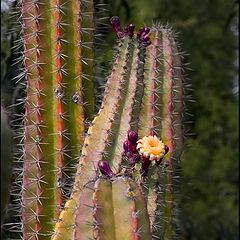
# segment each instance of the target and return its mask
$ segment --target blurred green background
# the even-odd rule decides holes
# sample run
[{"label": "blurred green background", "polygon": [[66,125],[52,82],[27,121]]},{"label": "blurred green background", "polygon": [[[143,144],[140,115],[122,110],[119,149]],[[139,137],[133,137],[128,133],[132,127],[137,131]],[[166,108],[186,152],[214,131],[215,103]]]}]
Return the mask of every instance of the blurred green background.
[{"label": "blurred green background", "polygon": [[[184,52],[184,58],[186,81],[191,84],[192,91],[186,90],[190,100],[186,102],[187,113],[185,117],[186,127],[186,147],[182,159],[182,166],[180,174],[179,196],[178,203],[180,208],[179,217],[180,226],[179,239],[194,240],[237,240],[239,236],[238,185],[238,60],[238,16],[239,10],[238,1],[228,0],[204,0],[200,1],[188,0],[97,0],[100,6],[96,8],[96,13],[99,19],[97,23],[97,33],[101,35],[97,41],[101,49],[101,53],[97,51],[97,65],[104,69],[96,71],[97,76],[96,81],[99,97],[102,90],[101,86],[104,82],[104,76],[108,73],[107,69],[111,66],[111,60],[113,53],[114,34],[109,24],[110,17],[114,15],[119,16],[123,24],[134,23],[137,29],[144,24],[149,25],[154,21],[159,21],[164,24],[169,24],[178,35],[178,39]],[[17,102],[17,98],[22,96],[22,86],[13,78],[20,74],[19,64],[12,66],[15,59],[20,56],[11,49],[15,45],[14,41],[18,38],[17,31],[8,32],[17,22],[16,17],[11,17],[10,13],[11,7],[8,1],[1,0],[1,34],[1,82],[2,104],[6,107]],[[9,113],[21,113],[23,107],[8,108]]]}]

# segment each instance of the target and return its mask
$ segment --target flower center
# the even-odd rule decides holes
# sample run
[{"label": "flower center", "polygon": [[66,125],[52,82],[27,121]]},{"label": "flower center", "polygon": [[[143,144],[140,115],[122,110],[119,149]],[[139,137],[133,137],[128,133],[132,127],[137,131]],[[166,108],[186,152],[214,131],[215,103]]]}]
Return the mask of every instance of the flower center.
[{"label": "flower center", "polygon": [[150,139],[148,143],[149,143],[150,147],[157,147],[158,143],[155,139]]}]

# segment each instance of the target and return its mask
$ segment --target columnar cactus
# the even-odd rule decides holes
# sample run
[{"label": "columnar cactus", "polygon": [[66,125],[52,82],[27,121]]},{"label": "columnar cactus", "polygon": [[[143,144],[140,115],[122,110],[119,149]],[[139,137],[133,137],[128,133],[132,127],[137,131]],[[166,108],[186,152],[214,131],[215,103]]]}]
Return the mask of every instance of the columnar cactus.
[{"label": "columnar cactus", "polygon": [[[181,117],[183,96],[182,91],[182,79],[179,56],[175,42],[170,30],[161,26],[155,26],[151,29],[144,27],[139,30],[138,34],[134,34],[134,27],[131,23],[122,31],[118,17],[113,17],[111,21],[119,39],[118,46],[112,71],[108,78],[101,108],[88,130],[83,146],[71,196],[61,213],[52,236],[53,240],[64,239],[153,239],[172,239],[173,235],[172,219],[173,207],[173,184],[174,164],[179,156],[182,146],[182,132]],[[126,189],[136,189],[137,193],[133,191],[135,205],[139,206],[135,212],[130,212],[128,206],[134,204],[126,201]],[[120,215],[117,210],[118,202],[123,202]],[[130,233],[123,237],[121,228]],[[134,231],[132,235],[132,224],[138,224]],[[162,196],[159,191],[159,186],[164,187]],[[114,187],[124,190],[114,192]],[[126,188],[123,182],[128,181]],[[108,180],[101,180],[102,176]],[[127,195],[132,195],[130,190]],[[133,223],[133,217],[137,223]],[[114,185],[115,181],[120,184]]]},{"label": "columnar cactus", "polygon": [[[156,170],[156,165],[159,165],[160,161],[156,161],[154,166],[150,166],[148,176],[144,179],[142,183],[147,195],[148,201],[148,209],[151,219],[153,234],[157,236],[161,235],[165,239],[172,239],[173,227],[173,212],[174,208],[173,195],[174,191],[173,182],[176,173],[174,171],[179,159],[183,146],[183,130],[182,123],[183,101],[183,78],[180,53],[178,51],[176,41],[170,28],[159,25],[154,25],[151,32],[152,40],[152,44],[147,48],[146,67],[144,78],[145,88],[140,115],[140,122],[138,132],[141,137],[152,135],[158,136],[168,148],[168,153],[163,159],[163,166]],[[149,151],[144,149],[141,151]]]},{"label": "columnar cactus", "polygon": [[69,195],[71,188],[72,177],[84,137],[85,132],[84,119],[91,119],[94,109],[93,86],[93,52],[92,48],[93,36],[93,1],[43,0],[21,0],[22,35],[24,48],[23,52],[26,83],[26,96],[24,121],[23,166],[22,203],[22,226],[23,239],[48,239],[53,230],[54,221],[58,216],[62,206]]}]

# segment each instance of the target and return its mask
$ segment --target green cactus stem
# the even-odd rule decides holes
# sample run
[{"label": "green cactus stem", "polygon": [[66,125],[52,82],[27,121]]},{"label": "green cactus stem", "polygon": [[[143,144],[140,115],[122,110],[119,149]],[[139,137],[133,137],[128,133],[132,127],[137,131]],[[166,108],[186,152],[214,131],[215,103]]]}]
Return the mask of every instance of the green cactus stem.
[{"label": "green cactus stem", "polygon": [[[67,201],[66,205],[60,216],[61,221],[58,222],[56,226],[54,235],[52,236],[52,240],[69,240],[76,239],[80,240],[87,239],[104,239],[118,240],[127,239],[146,240],[151,239],[150,224],[147,211],[145,199],[138,185],[132,179],[120,177],[115,177],[110,180],[101,177],[86,184],[82,191],[81,197],[79,198],[77,204],[73,198]],[[75,225],[73,229],[69,224],[73,211],[75,214]],[[69,232],[71,228],[73,231]]]},{"label": "green cactus stem", "polygon": [[179,160],[183,146],[183,133],[182,122],[183,100],[183,86],[182,71],[180,57],[172,31],[166,27],[155,25],[151,31],[151,37],[153,44],[147,49],[146,56],[146,69],[144,77],[144,82],[145,86],[141,112],[140,114],[139,129],[138,134],[142,137],[150,135],[155,135],[159,137],[169,149],[168,153],[162,160],[163,165],[156,171],[156,165],[150,166],[148,176],[141,181],[148,201],[148,208],[153,232],[153,236],[161,236],[165,239],[172,239],[173,227],[173,210],[174,206],[173,199],[173,180],[175,168]]},{"label": "green cactus stem", "polygon": [[[72,177],[84,137],[84,112],[87,112],[87,119],[93,114],[93,96],[92,85],[93,65],[89,63],[84,69],[85,59],[93,61],[92,45],[89,46],[88,50],[84,50],[86,44],[92,43],[93,29],[88,30],[88,26],[92,26],[93,6],[92,1],[84,1],[84,5],[78,1],[54,0],[55,1],[44,0],[36,1],[22,0],[21,4],[24,51],[24,63],[26,82],[26,96],[24,122],[23,171],[22,204],[23,239],[48,239],[53,230],[54,223],[71,189]],[[87,101],[83,96],[83,84],[85,91],[89,91]],[[83,17],[88,13],[88,18],[84,18],[83,26],[81,25]],[[84,85],[85,80],[89,83]],[[84,7],[88,10],[82,11]]]}]

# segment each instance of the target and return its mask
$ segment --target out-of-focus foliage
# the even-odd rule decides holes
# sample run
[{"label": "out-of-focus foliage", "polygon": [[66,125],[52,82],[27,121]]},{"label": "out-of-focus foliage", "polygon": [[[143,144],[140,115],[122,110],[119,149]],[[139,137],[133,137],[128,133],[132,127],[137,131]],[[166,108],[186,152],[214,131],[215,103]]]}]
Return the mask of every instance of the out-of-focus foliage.
[{"label": "out-of-focus foliage", "polygon": [[[204,0],[200,1],[180,0],[97,0],[98,3],[106,3],[108,11],[99,15],[109,18],[114,15],[118,15],[124,25],[131,22],[135,24],[137,29],[144,24],[151,24],[153,19],[168,24],[179,34],[178,39],[182,44],[182,48],[186,53],[185,62],[190,63],[191,71],[187,70],[186,72],[194,90],[192,93],[195,103],[187,102],[188,112],[194,116],[186,116],[186,121],[193,121],[188,127],[194,135],[187,136],[186,149],[182,158],[181,186],[179,203],[181,210],[180,216],[181,224],[181,231],[179,239],[190,240],[238,240],[238,125],[238,114],[237,109],[238,101],[234,81],[238,72],[235,65],[237,52],[238,0]],[[2,97],[7,97],[15,91],[16,85],[11,80],[18,69],[9,67],[14,57],[10,49],[12,40],[6,32],[9,27],[9,20],[2,12],[1,65],[1,73]],[[98,32],[103,34],[101,52],[98,57],[98,64],[105,68],[109,67],[113,51],[112,46],[115,37],[110,27]],[[101,70],[97,70],[101,80]]]},{"label": "out-of-focus foliage", "polygon": [[11,181],[11,167],[13,159],[13,142],[11,129],[9,127],[8,121],[8,117],[2,106],[1,107],[1,149],[5,148],[4,149],[4,151],[1,151],[1,224],[4,222],[6,214],[8,201],[9,199],[9,189]]},{"label": "out-of-focus foliage", "polygon": [[[16,12],[17,0],[2,0],[1,3],[1,95],[2,93],[1,100],[2,104],[6,107],[15,102],[16,98],[15,96],[18,88],[16,88],[17,80],[16,76],[18,76],[20,72],[19,66],[20,66],[19,62],[17,59],[20,55],[20,49],[16,47],[16,41],[19,37],[20,28],[18,22],[18,18],[20,14],[19,12]],[[18,51],[15,50],[18,49]]]}]

